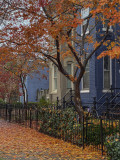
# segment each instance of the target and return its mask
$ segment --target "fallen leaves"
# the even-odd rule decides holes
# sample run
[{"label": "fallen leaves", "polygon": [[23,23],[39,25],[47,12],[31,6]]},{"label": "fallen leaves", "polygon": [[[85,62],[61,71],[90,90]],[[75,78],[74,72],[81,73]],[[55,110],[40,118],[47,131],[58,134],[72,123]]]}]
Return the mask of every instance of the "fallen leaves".
[{"label": "fallen leaves", "polygon": [[66,159],[72,160],[76,159],[95,160],[101,160],[105,158],[100,156],[100,152],[90,150],[90,147],[86,147],[84,151],[81,146],[81,148],[75,145],[65,142],[62,140],[51,137],[38,132],[33,129],[23,127],[16,124],[9,123],[2,120],[0,120],[0,157],[2,157],[6,159],[12,160],[21,159],[37,160],[52,159]]}]

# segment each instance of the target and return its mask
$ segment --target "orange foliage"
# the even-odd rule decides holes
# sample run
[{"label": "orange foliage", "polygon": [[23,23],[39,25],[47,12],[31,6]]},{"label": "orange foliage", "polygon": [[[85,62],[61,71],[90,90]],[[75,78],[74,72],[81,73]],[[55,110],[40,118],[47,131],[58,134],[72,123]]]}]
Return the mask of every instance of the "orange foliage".
[{"label": "orange foliage", "polygon": [[2,100],[7,100],[5,101],[10,103],[12,100],[12,99],[17,100],[19,99],[17,99],[19,95],[19,79],[12,73],[7,70],[5,70],[3,62],[1,65],[0,63],[0,98],[4,99]]},{"label": "orange foliage", "polygon": [[111,57],[109,58],[113,58],[111,59],[115,58],[119,59],[120,57],[120,47],[118,46],[113,47],[111,50],[109,50],[105,51],[100,54],[97,58],[98,59],[99,59],[107,55]]},{"label": "orange foliage", "polygon": [[[11,12],[12,16],[6,17],[9,22],[0,34],[1,35],[0,42],[4,44],[0,49],[0,53],[7,53],[5,57],[10,58],[12,53],[18,52],[17,53],[19,56],[22,52],[29,59],[35,57],[37,51],[37,54],[44,56],[47,51],[51,51],[51,36],[54,40],[57,37],[61,45],[67,41],[72,40],[76,38],[76,34],[68,38],[67,32],[71,29],[75,29],[84,22],[82,18],[81,19],[81,15],[78,11],[78,4],[82,8],[90,8],[91,19],[97,16],[102,13],[104,15],[104,19],[109,19],[110,21],[108,25],[113,25],[120,21],[120,14],[118,4],[119,4],[118,0],[109,1],[107,0],[85,0],[87,1],[81,0],[53,0],[52,2],[47,0],[39,0],[31,1],[23,0],[25,1],[20,0],[20,3],[15,2],[11,2],[10,8],[15,12]],[[84,41],[92,44],[94,41],[92,35],[86,35]],[[41,7],[46,8],[48,16],[49,17],[45,16],[44,9],[42,11]],[[64,52],[65,58],[71,52],[67,49],[66,53]],[[99,44],[97,41],[94,45],[95,49]],[[3,12],[0,14],[3,14],[5,9],[3,6]],[[23,10],[19,9],[22,6],[24,8]],[[0,59],[3,59],[3,56],[1,55]],[[106,4],[109,7],[105,7]],[[15,8],[18,7],[18,10]],[[103,20],[103,17],[100,18]],[[12,55],[13,57],[16,55]]]},{"label": "orange foliage", "polygon": [[[2,47],[0,48],[0,52],[6,56],[6,62],[9,58],[14,64],[14,58],[19,61],[17,73],[24,72],[25,74],[30,71],[27,62],[32,59],[39,59],[39,63],[36,64],[41,64],[41,61],[46,61],[46,64],[50,60],[58,67],[60,72],[71,80],[75,79],[76,81],[75,85],[79,86],[81,79],[84,74],[85,68],[88,61],[91,57],[104,43],[107,48],[107,43],[105,43],[107,35],[108,35],[107,30],[100,37],[99,42],[96,42],[96,38],[95,33],[100,34],[101,30],[97,31],[96,28],[96,24],[103,23],[104,25],[104,20],[108,18],[108,27],[111,25],[117,25],[120,21],[120,14],[119,10],[120,2],[117,0],[60,0],[54,0],[50,1],[46,0],[19,0],[10,2],[8,9],[7,15],[5,17],[5,21],[7,21],[6,26],[3,25],[2,29],[0,32],[0,43]],[[76,78],[68,74],[66,69],[62,62],[64,58],[70,55],[71,52],[73,59],[79,67],[76,67]],[[110,56],[119,58],[119,48],[110,42],[109,55],[113,52],[115,56]],[[83,9],[87,9],[89,6],[89,12],[87,16],[83,17],[80,10]],[[86,32],[88,27],[82,27],[83,33],[80,33],[80,26],[85,23],[89,26],[89,34]],[[2,5],[2,8],[0,12],[0,15],[4,15],[6,12],[6,5]],[[109,52],[103,52],[104,56]],[[28,67],[22,67],[22,63],[23,64]],[[51,45],[51,41],[57,42],[52,44]],[[0,60],[4,58],[0,55]],[[76,49],[76,43],[79,48]],[[79,87],[75,87],[77,91]],[[6,3],[6,1],[3,2]],[[33,68],[36,69],[36,67]]]}]

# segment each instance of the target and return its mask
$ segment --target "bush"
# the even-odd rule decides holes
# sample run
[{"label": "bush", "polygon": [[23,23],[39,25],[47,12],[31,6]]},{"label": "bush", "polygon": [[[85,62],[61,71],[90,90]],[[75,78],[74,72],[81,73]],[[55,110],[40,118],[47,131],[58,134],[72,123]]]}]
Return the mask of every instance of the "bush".
[{"label": "bush", "polygon": [[72,141],[74,143],[81,144],[81,132],[82,126],[81,128],[80,124],[78,128],[76,113],[73,108],[69,108],[62,110],[46,107],[47,108],[41,108],[39,114],[39,120],[41,121],[40,130],[40,131],[55,137],[61,138],[68,141]]},{"label": "bush", "polygon": [[38,103],[39,107],[48,107],[50,104],[51,103],[44,98],[46,97],[42,97]]},{"label": "bush", "polygon": [[[86,123],[84,130],[85,130],[85,141],[88,145],[90,144],[94,145],[98,145],[101,144],[101,132],[100,119],[96,119],[92,120],[89,119],[88,124]],[[103,136],[103,142],[104,142],[107,136],[111,134],[116,134],[119,130],[119,126],[113,127],[112,125],[108,125],[106,122],[102,121],[102,128],[103,126],[102,130],[103,134],[102,132]]]},{"label": "bush", "polygon": [[20,102],[15,102],[11,104],[16,108],[22,108],[23,106],[24,105]]},{"label": "bush", "polygon": [[105,144],[105,148],[106,146],[108,156],[110,160],[119,160],[120,158],[120,138],[119,134],[117,134],[113,136],[108,136],[106,139]]},{"label": "bush", "polygon": [[28,102],[27,105],[28,108],[33,108],[34,109],[38,107],[38,102]]},{"label": "bush", "polygon": [[6,103],[3,101],[4,100],[0,98],[0,104]]}]

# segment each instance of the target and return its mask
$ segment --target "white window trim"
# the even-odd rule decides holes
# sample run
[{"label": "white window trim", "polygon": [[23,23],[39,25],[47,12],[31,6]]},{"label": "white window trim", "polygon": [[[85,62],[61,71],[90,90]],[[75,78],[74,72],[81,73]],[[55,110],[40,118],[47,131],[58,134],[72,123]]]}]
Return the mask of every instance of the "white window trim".
[{"label": "white window trim", "polygon": [[85,89],[87,90],[81,90],[80,93],[89,93],[91,91],[89,90]]},{"label": "white window trim", "polygon": [[[89,83],[89,88],[88,89],[87,88],[84,89],[83,87],[83,77],[82,78],[81,82],[82,82],[81,91],[80,91],[81,93],[89,93],[90,92],[90,83]],[[90,74],[89,74],[89,81],[90,81]],[[90,70],[89,73],[90,73]],[[89,63],[89,62],[88,62]],[[84,76],[84,75],[83,76]]]},{"label": "white window trim", "polygon": [[53,90],[50,94],[56,94],[57,92],[57,90]]},{"label": "white window trim", "polygon": [[[112,59],[110,57],[110,78],[109,76],[110,80],[110,87],[112,84]],[[103,88],[102,92],[107,92],[109,88],[108,89],[104,88],[104,57],[103,59]]]},{"label": "white window trim", "polygon": [[[112,26],[110,26],[110,29],[109,27],[108,31],[113,32]],[[103,27],[105,26],[103,25],[102,31],[107,31],[107,28]]]},{"label": "white window trim", "polygon": [[111,93],[111,91],[106,89],[103,89],[102,92],[104,93],[109,92],[107,93]]},{"label": "white window trim", "polygon": [[[103,23],[103,28],[102,28],[102,31],[107,31],[107,28],[105,27],[105,24]],[[110,25],[108,31],[113,32],[113,28],[112,28],[112,25]],[[105,19],[103,14],[103,18]],[[103,21],[103,22],[105,22]]]},{"label": "white window trim", "polygon": [[[67,61],[66,65],[67,64],[71,64],[71,75],[73,75],[73,62],[71,61]],[[73,82],[71,81],[71,89],[73,89]],[[67,77],[66,86],[67,87],[67,83],[68,79]],[[70,88],[66,88],[69,89],[70,89]]]},{"label": "white window trim", "polygon": [[83,78],[82,78],[81,82],[82,86],[81,84],[81,88],[80,92],[83,93],[89,93],[90,92],[90,88],[88,89],[84,89],[83,86]]},{"label": "white window trim", "polygon": [[[52,93],[57,93],[57,89],[54,89],[54,69],[55,65],[52,65]],[[57,75],[57,82],[58,80],[58,73]]]},{"label": "white window trim", "polygon": [[[81,36],[83,36],[83,24],[81,24]],[[89,25],[88,23],[88,29],[87,27],[88,31],[87,29],[85,34],[89,34]],[[81,11],[81,19],[83,19],[82,16],[82,10],[84,10],[84,8],[82,8]],[[89,13],[90,11],[90,9],[88,8],[85,9],[89,9]],[[85,17],[84,16],[84,18],[85,18]]]}]

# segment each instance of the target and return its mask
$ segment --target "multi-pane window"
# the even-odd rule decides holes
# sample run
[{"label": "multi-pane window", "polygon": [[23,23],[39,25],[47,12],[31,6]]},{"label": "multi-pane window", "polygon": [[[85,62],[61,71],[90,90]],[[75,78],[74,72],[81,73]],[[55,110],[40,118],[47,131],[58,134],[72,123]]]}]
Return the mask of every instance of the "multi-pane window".
[{"label": "multi-pane window", "polygon": [[89,80],[90,82],[89,75],[89,62],[86,67],[85,72],[83,76],[83,90],[89,90],[89,82],[90,84]]},{"label": "multi-pane window", "polygon": [[[70,76],[72,73],[72,65],[69,61],[69,63],[67,63],[67,71]],[[71,88],[72,86],[71,87],[71,82],[68,78],[67,81],[67,88]]]},{"label": "multi-pane window", "polygon": [[56,90],[57,90],[57,68],[54,64],[53,75],[53,83],[54,81],[53,86],[54,86],[53,89]]},{"label": "multi-pane window", "polygon": [[110,58],[107,56],[106,55],[103,59],[103,63],[104,67],[103,65],[104,69],[104,89],[109,89],[110,87]]},{"label": "multi-pane window", "polygon": [[[88,25],[87,30],[86,27],[87,23],[87,19],[85,20],[84,20],[81,26],[81,34],[82,36],[85,31],[85,28],[86,30],[86,34],[89,33],[89,27]],[[86,9],[82,9],[81,12],[81,19],[82,19],[86,18],[89,14],[89,8],[84,8]]]}]

